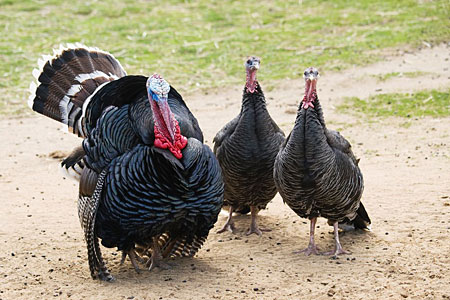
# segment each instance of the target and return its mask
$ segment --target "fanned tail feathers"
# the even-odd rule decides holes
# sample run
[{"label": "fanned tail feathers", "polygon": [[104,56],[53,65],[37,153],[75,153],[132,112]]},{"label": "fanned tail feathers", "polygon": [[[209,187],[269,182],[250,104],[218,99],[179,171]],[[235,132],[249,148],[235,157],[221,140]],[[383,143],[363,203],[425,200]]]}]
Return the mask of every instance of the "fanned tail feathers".
[{"label": "fanned tail feathers", "polygon": [[70,44],[65,47],[61,45],[59,49],[54,51],[54,56],[44,55],[38,62],[39,69],[33,69],[33,75],[37,81],[30,84],[30,90],[31,94],[29,99],[28,104],[33,110],[56,120],[64,124],[65,130],[69,130],[80,136],[84,136],[81,124],[83,109],[89,101],[89,98],[103,85],[126,75],[126,73],[118,60],[111,54],[97,48],[93,48],[78,44]]}]

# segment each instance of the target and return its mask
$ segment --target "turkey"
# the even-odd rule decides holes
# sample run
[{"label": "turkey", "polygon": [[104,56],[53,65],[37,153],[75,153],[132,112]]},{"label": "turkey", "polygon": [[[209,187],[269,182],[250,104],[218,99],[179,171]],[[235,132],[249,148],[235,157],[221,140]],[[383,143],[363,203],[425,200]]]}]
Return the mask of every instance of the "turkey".
[{"label": "turkey", "polygon": [[335,249],[325,254],[332,254],[336,257],[347,252],[343,250],[339,240],[338,229],[339,223],[351,223],[357,228],[367,228],[371,221],[360,200],[363,190],[363,176],[358,166],[358,162],[352,152],[350,143],[337,132],[326,128],[322,110],[316,91],[316,86],[319,74],[317,69],[310,67],[304,72],[305,84],[305,94],[300,104],[293,130],[287,138],[276,158],[274,168],[274,177],[277,188],[285,203],[299,216],[310,219],[310,239],[308,247],[301,251],[307,255],[320,253],[314,241],[314,233],[317,217],[321,216],[328,219],[328,223],[334,226]]},{"label": "turkey", "polygon": [[41,70],[32,71],[38,83],[32,83],[29,103],[33,110],[61,122],[66,129],[84,138],[82,146],[77,148],[63,162],[64,168],[79,176],[78,214],[87,245],[91,277],[109,281],[114,279],[103,261],[98,239],[107,247],[116,247],[123,252],[122,262],[128,255],[135,270],[139,270],[137,260],[142,261],[135,251],[150,256],[147,266],[151,269],[168,267],[162,258],[180,256],[194,256],[201,247],[218,217],[223,201],[223,184],[220,166],[210,148],[203,144],[203,135],[195,118],[187,107],[180,94],[159,75],[155,74],[148,78],[144,76],[127,76],[119,62],[107,52],[77,44],[55,51],[54,56],[48,56],[38,62]]},{"label": "turkey", "polygon": [[214,138],[214,150],[222,170],[225,185],[224,202],[229,208],[229,216],[227,222],[219,232],[229,231],[233,232],[235,228],[232,216],[234,211],[244,213],[251,211],[251,225],[247,235],[254,233],[260,235],[262,230],[257,226],[257,215],[258,211],[265,208],[269,201],[271,201],[277,192],[273,178],[273,166],[275,158],[284,139],[284,134],[272,119],[267,109],[264,95],[255,75],[260,66],[260,59],[256,57],[249,57],[245,64],[247,77],[243,93],[242,106],[239,115],[232,120],[221,129]]}]

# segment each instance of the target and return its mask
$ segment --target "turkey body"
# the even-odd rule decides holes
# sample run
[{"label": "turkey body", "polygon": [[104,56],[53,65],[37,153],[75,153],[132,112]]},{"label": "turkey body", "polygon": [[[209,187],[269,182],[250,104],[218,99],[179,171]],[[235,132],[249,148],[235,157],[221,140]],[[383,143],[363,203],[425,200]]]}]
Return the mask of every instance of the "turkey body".
[{"label": "turkey body", "polygon": [[258,85],[254,93],[249,92],[244,87],[242,106],[239,115],[227,124],[217,134],[214,139],[214,151],[221,166],[225,185],[224,204],[229,206],[238,211],[244,211],[253,206],[259,209],[264,209],[273,198],[277,192],[273,178],[273,165],[280,146],[284,139],[284,134],[272,119],[269,114],[261,87]]},{"label": "turkey body", "polygon": [[274,168],[274,178],[279,192],[283,199],[293,211],[302,217],[310,218],[322,216],[333,222],[341,222],[355,220],[363,189],[363,177],[348,141],[337,132],[328,130],[325,125],[320,104],[317,99],[313,108],[306,109],[301,108],[298,112],[294,127],[277,156]]},{"label": "turkey body", "polygon": [[[96,232],[102,240],[102,244],[107,247],[116,247],[120,250],[128,251],[134,248],[135,243],[142,245],[148,245],[152,243],[154,237],[158,237],[163,233],[169,235],[172,240],[180,240],[182,254],[186,256],[193,256],[206,238],[210,230],[216,221],[222,202],[223,185],[220,174],[220,168],[211,150],[194,138],[190,138],[186,147],[183,151],[183,158],[179,161],[161,150],[152,146],[138,145],[128,152],[116,158],[108,165],[105,180],[105,185],[96,218]],[[174,254],[179,249],[173,249],[167,256]]]},{"label": "turkey body", "polygon": [[[105,247],[116,247],[128,255],[137,271],[135,245],[152,250],[145,253],[151,257],[152,268],[159,258],[174,256],[193,256],[201,247],[216,220],[223,203],[223,184],[220,166],[210,148],[203,144],[203,135],[197,121],[178,92],[158,75],[151,76],[153,89],[163,87],[157,91],[159,96],[150,96],[150,78],[143,76],[127,76],[120,64],[112,55],[96,48],[89,48],[82,45],[77,45],[67,48],[61,48],[55,55],[40,63],[41,71],[32,71],[37,80],[29,103],[33,110],[59,121],[71,131],[84,138],[82,144],[62,164],[67,169],[76,167],[79,178],[78,216],[85,234],[91,277],[109,281],[113,280],[103,260],[98,242],[99,237]],[[175,157],[174,147],[165,149],[161,139],[171,135],[180,136],[183,143],[174,144],[180,152],[180,157]],[[167,104],[163,110],[152,108],[158,106],[150,102]],[[160,143],[158,148],[155,142],[157,132]]]},{"label": "turkey body", "polygon": [[[83,197],[92,195],[100,173],[104,172],[105,178],[101,191],[95,222],[95,235],[101,239],[103,245],[107,247],[115,247],[129,254],[137,244],[149,248],[154,247],[156,242],[163,249],[162,257],[179,256],[194,256],[201,247],[217,219],[223,200],[223,185],[220,168],[212,151],[202,143],[203,136],[195,119],[185,105],[181,106],[179,100],[170,94],[178,95],[172,87],[167,101],[180,125],[180,131],[189,137],[187,145],[182,151],[183,158],[179,161],[167,150],[160,149],[153,146],[155,138],[152,112],[146,95],[128,93],[136,99],[132,101],[123,101],[121,106],[107,106],[96,121],[95,127],[91,127],[90,117],[95,120],[95,116],[87,114],[85,126],[88,134],[83,143],[85,168],[80,179],[80,203],[84,203]],[[95,112],[96,103],[104,93],[108,92],[108,83],[91,101],[91,111]],[[145,86],[145,77],[129,77],[136,83],[136,78]],[[120,81],[129,79],[125,77],[111,83],[121,85]],[[164,241],[158,240],[164,235]],[[128,89],[130,84],[124,84]]]},{"label": "turkey body", "polygon": [[358,162],[352,152],[350,143],[336,131],[328,130],[326,127],[320,102],[315,90],[318,74],[317,68],[309,68],[305,73],[306,82],[305,91],[305,96],[299,107],[294,127],[277,155],[274,166],[274,178],[277,188],[285,203],[298,215],[311,220],[309,247],[301,251],[307,254],[319,254],[314,239],[315,224],[318,217],[328,218],[328,223],[334,225],[335,250],[327,253],[336,255],[349,253],[343,250],[339,240],[338,231],[338,223],[350,223],[356,228],[367,228],[370,223],[370,219],[360,200],[364,189],[363,176],[358,166]]}]

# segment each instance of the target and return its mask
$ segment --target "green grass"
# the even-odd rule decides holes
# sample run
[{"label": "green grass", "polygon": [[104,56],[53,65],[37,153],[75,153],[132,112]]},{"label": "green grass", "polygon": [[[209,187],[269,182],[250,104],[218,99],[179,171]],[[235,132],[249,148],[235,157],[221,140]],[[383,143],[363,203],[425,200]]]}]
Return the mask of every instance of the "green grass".
[{"label": "green grass", "polygon": [[262,68],[259,75],[270,89],[270,80],[298,78],[307,66],[313,65],[321,68],[322,72],[329,70],[341,70],[353,65],[366,64],[378,60],[382,49],[406,45],[416,46],[425,41],[432,44],[450,40],[449,0],[424,1],[402,0],[371,1],[325,0],[308,1],[288,0],[234,1],[229,0],[215,1],[198,0],[168,1],[124,0],[120,1],[4,0],[0,0],[0,112],[9,114],[23,109],[32,71],[40,54],[47,54],[61,43],[80,42],[112,52],[122,63],[129,74],[150,74],[157,71],[162,74],[181,91],[211,88],[241,83],[244,79],[243,60],[248,55],[259,55],[262,59]]},{"label": "green grass", "polygon": [[372,76],[377,78],[378,81],[382,82],[387,81],[387,80],[392,78],[399,77],[413,78],[423,76],[428,74],[430,74],[426,72],[417,71],[413,72],[393,72],[382,74],[372,75]]},{"label": "green grass", "polygon": [[401,94],[397,93],[391,94],[382,94],[370,97],[367,99],[362,99],[355,97],[347,98],[344,103],[338,106],[338,111],[363,113],[373,117],[379,117],[396,116],[405,118],[431,116],[432,117],[445,117],[450,116],[450,90],[444,92],[434,90],[430,91],[425,91],[409,94]]}]

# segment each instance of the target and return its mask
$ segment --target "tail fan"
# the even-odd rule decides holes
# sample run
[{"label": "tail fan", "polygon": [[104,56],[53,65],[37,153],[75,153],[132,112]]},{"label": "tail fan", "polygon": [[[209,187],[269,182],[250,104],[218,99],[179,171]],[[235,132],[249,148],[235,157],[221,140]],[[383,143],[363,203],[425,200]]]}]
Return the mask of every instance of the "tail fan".
[{"label": "tail fan", "polygon": [[70,44],[66,47],[60,46],[59,50],[54,50],[54,56],[47,55],[38,60],[39,69],[33,69],[33,75],[37,81],[31,83],[30,88],[31,95],[28,101],[29,106],[35,111],[39,113],[47,116],[64,124],[64,129],[68,130],[80,136],[84,136],[81,126],[81,120],[83,112],[83,105],[86,105],[92,95],[103,85],[126,75],[126,73],[118,60],[111,54],[96,48],[91,48],[78,43],[76,44]]}]

